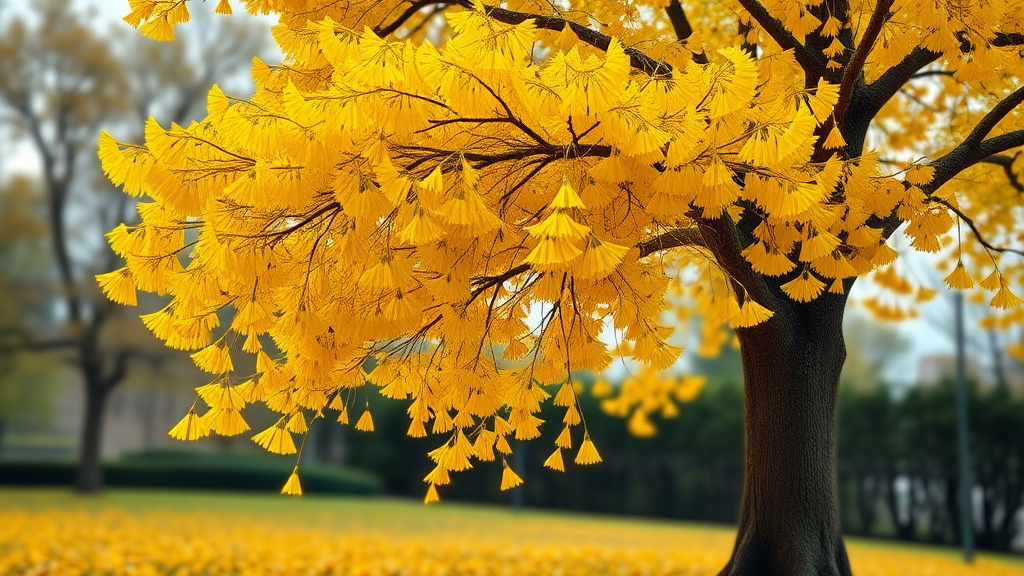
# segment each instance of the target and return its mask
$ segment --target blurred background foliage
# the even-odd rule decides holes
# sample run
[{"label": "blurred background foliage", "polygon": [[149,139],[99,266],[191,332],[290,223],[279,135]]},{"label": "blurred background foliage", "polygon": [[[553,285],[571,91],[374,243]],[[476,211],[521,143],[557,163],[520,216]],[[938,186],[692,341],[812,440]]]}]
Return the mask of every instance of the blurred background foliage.
[{"label": "blurred background foliage", "polygon": [[[241,18],[215,19],[200,9],[177,43],[160,44],[132,34],[97,28],[95,15],[68,0],[44,0],[18,11],[0,6],[0,484],[71,485],[88,492],[109,485],[277,491],[294,462],[263,453],[244,437],[209,439],[187,446],[175,445],[165,434],[195,400],[194,387],[206,383],[184,355],[163,348],[143,327],[136,314],[158,309],[160,301],[142,301],[138,310],[119,307],[101,297],[92,276],[118,266],[102,237],[118,222],[137,219],[135,206],[100,177],[94,150],[100,125],[124,141],[139,140],[147,116],[179,124],[202,119],[208,86],[218,82],[228,93],[247,94],[250,57],[270,50],[266,25]],[[659,433],[648,439],[629,435],[626,420],[606,415],[593,394],[580,397],[588,427],[604,458],[604,464],[554,473],[541,466],[551,449],[561,415],[547,408],[543,438],[517,448],[511,464],[527,482],[518,491],[498,492],[500,466],[477,466],[442,491],[442,498],[557,509],[734,523],[743,477],[742,375],[737,352],[727,343],[716,357],[687,356],[684,371],[709,378],[700,395],[670,420],[655,420]],[[951,544],[958,541],[951,357],[921,358],[919,373],[931,374],[915,385],[885,383],[911,346],[903,334],[853,313],[846,327],[848,351],[839,407],[840,476],[844,529],[852,534]],[[1019,365],[1000,354],[1004,346],[982,330],[972,337],[971,430],[975,461],[975,530],[982,549],[1024,551],[1024,412]],[[303,483],[309,493],[383,494],[420,497],[430,464],[424,455],[436,440],[408,438],[406,405],[369,394],[376,432],[368,435],[326,420],[314,422],[304,450]],[[256,431],[270,424],[272,415],[246,412]],[[595,377],[582,373],[576,380],[591,389]],[[607,376],[613,386],[627,374],[621,370]]]}]

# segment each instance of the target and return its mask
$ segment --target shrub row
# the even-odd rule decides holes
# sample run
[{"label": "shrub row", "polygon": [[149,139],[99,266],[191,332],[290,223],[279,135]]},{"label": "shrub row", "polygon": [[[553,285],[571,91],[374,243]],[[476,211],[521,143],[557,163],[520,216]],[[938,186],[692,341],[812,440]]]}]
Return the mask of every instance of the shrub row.
[{"label": "shrub row", "polygon": [[[127,456],[119,460],[103,464],[106,486],[226,490],[279,491],[291,471],[292,463],[269,455],[221,453],[202,453],[179,451],[158,451]],[[362,470],[331,465],[310,464],[302,466],[300,474],[304,492],[316,494],[374,494],[381,492],[381,482],[375,474]],[[68,462],[1,462],[0,467],[0,485],[69,486],[75,482],[76,464]]]}]

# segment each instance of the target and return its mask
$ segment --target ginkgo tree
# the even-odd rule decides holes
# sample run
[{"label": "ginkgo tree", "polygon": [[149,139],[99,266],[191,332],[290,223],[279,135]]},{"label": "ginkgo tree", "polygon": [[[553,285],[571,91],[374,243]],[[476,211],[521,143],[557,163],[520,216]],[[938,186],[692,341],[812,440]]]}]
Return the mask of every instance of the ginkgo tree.
[{"label": "ginkgo tree", "polygon": [[[254,61],[255,94],[231,97],[212,87],[206,119],[186,127],[148,122],[145,146],[101,138],[99,152],[107,175],[130,195],[145,196],[138,226],[113,229],[108,240],[127,265],[98,278],[108,297],[130,306],[139,290],[171,295],[167,306],[141,318],[169,347],[187,350],[212,379],[172,435],[184,439],[249,432],[242,409],[258,401],[281,416],[253,440],[283,455],[302,450],[296,438],[329,407],[364,431],[373,427],[365,386],[408,403],[410,436],[436,435],[435,469],[425,478],[427,501],[473,462],[501,460],[504,489],[522,482],[505,461],[510,440],[538,437],[540,404],[548,400],[566,410],[549,468],[601,461],[578,407],[571,375],[578,370],[601,372],[619,355],[659,369],[675,363],[681,351],[666,341],[672,330],[661,313],[683,301],[713,326],[736,328],[745,376],[746,476],[737,543],[723,575],[849,575],[838,517],[834,436],[837,388],[845,354],[841,322],[853,282],[868,275],[888,291],[874,308],[896,317],[935,292],[900,273],[890,238],[900,230],[914,249],[938,254],[953,288],[988,290],[1006,325],[1022,319],[1012,290],[1024,271],[1012,248],[1021,241],[1019,148],[1023,145],[1024,3],[1018,1],[758,0],[692,1],[514,0],[495,5],[473,0],[247,0],[248,11],[279,15],[273,34],[286,58],[277,65]],[[190,17],[184,0],[130,0],[129,24],[165,41]],[[657,403],[686,399],[694,383],[654,380]],[[620,413],[654,409],[638,383],[615,406]],[[232,358],[255,354],[255,374],[239,373]],[[297,473],[284,491],[302,492]]]}]

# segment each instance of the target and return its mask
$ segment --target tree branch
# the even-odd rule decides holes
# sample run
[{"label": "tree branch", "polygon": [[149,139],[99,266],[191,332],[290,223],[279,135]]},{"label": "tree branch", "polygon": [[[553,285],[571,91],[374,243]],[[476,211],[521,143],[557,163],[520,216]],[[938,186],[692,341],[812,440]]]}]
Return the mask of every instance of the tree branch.
[{"label": "tree branch", "polygon": [[708,249],[712,252],[719,267],[724,271],[733,287],[738,292],[742,289],[743,293],[751,296],[758,302],[776,311],[788,301],[785,297],[780,297],[781,291],[772,288],[767,277],[754,272],[750,263],[742,254],[744,243],[740,236],[740,231],[727,214],[714,219],[697,218],[698,227]]},{"label": "tree branch", "polygon": [[[992,245],[984,239],[974,225],[973,221],[948,203],[933,196],[934,192],[962,171],[977,163],[982,162],[1007,150],[1024,145],[1024,130],[1017,130],[984,140],[975,147],[968,146],[962,143],[951,151],[930,164],[935,170],[931,181],[921,188],[931,201],[940,202],[954,212],[967,223],[983,246],[995,251],[1019,253],[1019,250],[999,248]],[[894,211],[879,223],[884,238],[889,238],[902,223]]]},{"label": "tree branch", "polygon": [[909,79],[913,77],[924,67],[938,59],[942,54],[918,47],[912,50],[901,62],[890,68],[872,83],[864,85],[858,95],[865,105],[866,112],[871,112],[866,116],[869,120],[890,100]]},{"label": "tree branch", "polygon": [[33,352],[71,348],[76,347],[76,341],[62,338],[50,340],[36,340],[26,331],[18,329],[9,329],[0,331],[0,340],[9,339],[12,337],[15,341],[0,344],[0,355],[5,355],[17,352]]},{"label": "tree branch", "polygon": [[[853,99],[858,105],[857,113],[869,122],[877,113],[900,89],[910,79],[933,75],[954,75],[949,71],[933,71],[921,72],[921,69],[942,57],[940,53],[919,47],[916,47],[899,63],[889,69],[873,82],[866,85],[855,85]],[[996,47],[1015,46],[1024,46],[1024,33],[996,33],[991,45]],[[967,53],[971,51],[971,45],[965,36],[960,36],[961,51]],[[866,125],[860,128],[866,130]]]},{"label": "tree branch", "polygon": [[383,22],[374,28],[374,33],[383,38],[395,32],[410,18],[426,6],[433,4],[443,4],[443,2],[437,2],[433,0],[422,0],[420,1],[412,2],[408,8],[391,23],[385,26]]},{"label": "tree branch", "polygon": [[933,76],[947,76],[951,77],[955,74],[953,71],[945,70],[928,70],[930,71],[919,72],[912,75],[909,79],[911,80]]},{"label": "tree branch", "polygon": [[1024,45],[1024,34],[1020,33],[1007,33],[997,32],[991,44],[993,46],[998,47],[1019,46]]},{"label": "tree branch", "polygon": [[1006,115],[1024,100],[1024,86],[1012,93],[1001,101],[982,118],[964,141],[948,153],[931,164],[935,167],[935,173],[926,190],[929,194],[964,170],[988,157],[1016,147],[1024,145],[1024,130],[1014,131],[990,138],[984,139]]},{"label": "tree branch", "polygon": [[509,269],[504,273],[492,276],[482,276],[473,278],[469,281],[473,286],[469,302],[472,302],[479,294],[493,286],[501,284],[510,279],[531,269],[529,264],[523,263]]},{"label": "tree branch", "polygon": [[1011,186],[1019,193],[1024,193],[1024,182],[1018,179],[1017,175],[1013,173],[1012,166],[1017,156],[1011,156],[999,154],[994,154],[980,160],[979,162],[997,165],[1002,167],[1008,179]]},{"label": "tree branch", "polygon": [[840,88],[838,101],[834,109],[834,116],[839,120],[848,106],[853,93],[854,84],[860,79],[864,65],[885,22],[889,16],[889,12],[895,0],[877,0],[877,4],[861,40],[843,73]]},{"label": "tree branch", "polygon": [[[696,227],[671,229],[636,245],[640,252],[639,258],[647,257],[655,252],[688,245],[699,246],[705,246],[701,232]],[[527,263],[521,263],[500,274],[489,276],[473,277],[470,281],[472,287],[469,303],[486,290],[509,280],[514,277],[532,270],[531,266]]]},{"label": "tree branch", "polygon": [[[484,5],[485,13],[496,20],[509,24],[519,24],[528,20],[532,20],[537,28],[555,31],[562,31],[567,25],[579,39],[601,50],[608,50],[612,37],[577,23],[553,16],[545,16],[515,11],[502,8],[496,6]],[[673,68],[669,64],[655,60],[634,47],[624,47],[624,51],[630,58],[631,66],[653,76],[670,76]],[[455,0],[455,4],[471,9],[475,8],[472,0]]]},{"label": "tree branch", "polygon": [[[693,33],[692,27],[679,0],[672,0],[666,8],[666,13],[672,25],[677,37],[681,42],[685,42]],[[699,64],[708,64],[708,59],[706,53],[702,51],[693,55],[693,61]]]},{"label": "tree branch", "polygon": [[117,351],[114,361],[114,367],[110,374],[100,380],[100,387],[105,391],[109,390],[116,386],[127,374],[130,360],[142,360],[154,366],[160,365],[164,361],[165,357],[155,352],[134,348],[123,348]]},{"label": "tree branch", "polygon": [[641,259],[655,252],[683,246],[705,246],[702,234],[697,227],[691,227],[687,228],[682,228],[672,229],[662,233],[638,244]]},{"label": "tree branch", "polygon": [[738,35],[742,38],[741,47],[752,59],[757,59],[757,53],[758,45],[747,42],[747,37],[750,31],[753,30],[753,26],[749,23],[740,20],[738,23]]},{"label": "tree branch", "polygon": [[[945,155],[930,164],[935,170],[931,181],[921,188],[932,201],[941,201],[933,197],[934,192],[962,171],[974,165],[1000,153],[1015,147],[1024,146],[1024,130],[1018,130],[987,139],[974,148],[961,144]],[[902,225],[902,221],[896,215],[895,209],[889,216],[876,222],[873,217],[869,221],[869,225],[881,229],[883,238],[888,238]],[[959,216],[966,218],[958,211]]]},{"label": "tree branch", "polygon": [[979,243],[987,249],[991,251],[1002,253],[1009,253],[1024,256],[1024,252],[1018,249],[996,246],[992,244],[984,238],[974,221],[960,210],[944,200],[938,199],[932,199],[937,203],[941,204],[954,213],[968,226]]},{"label": "tree branch", "polygon": [[999,102],[981,119],[961,146],[972,146],[980,144],[982,141],[1002,119],[1006,117],[1012,110],[1024,100],[1024,86],[1013,92],[1008,96]]},{"label": "tree branch", "polygon": [[817,76],[825,67],[824,55],[807,50],[782,24],[769,13],[765,7],[756,0],[738,0],[740,5],[747,10],[763,29],[785,50],[792,49],[796,59],[808,76]]}]

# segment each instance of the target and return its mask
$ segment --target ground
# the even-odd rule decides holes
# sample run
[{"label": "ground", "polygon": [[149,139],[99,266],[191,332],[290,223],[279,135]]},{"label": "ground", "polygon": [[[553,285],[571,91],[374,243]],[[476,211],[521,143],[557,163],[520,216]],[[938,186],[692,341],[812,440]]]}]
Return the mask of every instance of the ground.
[{"label": "ground", "polygon": [[[529,511],[517,514],[507,508],[461,505],[448,502],[427,506],[414,502],[383,499],[355,499],[153,491],[111,491],[100,497],[80,498],[59,490],[0,490],[0,574],[14,576],[36,574],[161,576],[259,574],[450,576],[559,574],[563,576],[603,574],[628,575],[714,575],[728,558],[734,533],[729,527]],[[1019,576],[1024,568],[1022,559],[982,555],[973,567],[960,563],[955,550],[851,540],[848,547],[857,576]]]}]

